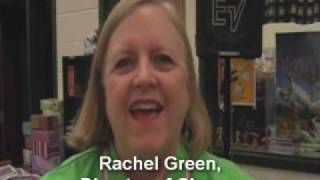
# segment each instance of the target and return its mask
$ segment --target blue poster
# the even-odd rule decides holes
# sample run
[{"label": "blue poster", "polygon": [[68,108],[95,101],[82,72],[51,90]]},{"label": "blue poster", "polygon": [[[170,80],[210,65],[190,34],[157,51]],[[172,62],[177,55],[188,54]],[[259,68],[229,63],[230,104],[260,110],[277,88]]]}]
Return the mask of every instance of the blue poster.
[{"label": "blue poster", "polygon": [[276,126],[276,137],[281,139],[276,139],[277,143],[281,140],[292,144],[292,153],[307,156],[320,156],[320,72],[320,32],[304,32],[302,33],[289,33],[277,34],[276,39],[276,54],[277,58],[276,71]]}]

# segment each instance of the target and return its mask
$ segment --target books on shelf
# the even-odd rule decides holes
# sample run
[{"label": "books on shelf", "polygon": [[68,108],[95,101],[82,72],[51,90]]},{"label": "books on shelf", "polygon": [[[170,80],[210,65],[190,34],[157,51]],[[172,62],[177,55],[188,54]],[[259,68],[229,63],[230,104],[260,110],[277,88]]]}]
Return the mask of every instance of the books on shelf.
[{"label": "books on shelf", "polygon": [[70,66],[67,67],[67,83],[68,95],[71,96],[76,96],[76,86],[75,75],[76,77],[75,72],[75,67],[70,65]]}]

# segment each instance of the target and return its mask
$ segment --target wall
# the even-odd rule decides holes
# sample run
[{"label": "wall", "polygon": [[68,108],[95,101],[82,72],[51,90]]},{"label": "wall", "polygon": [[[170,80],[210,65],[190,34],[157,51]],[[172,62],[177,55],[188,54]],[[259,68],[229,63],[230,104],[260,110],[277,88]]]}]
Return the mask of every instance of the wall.
[{"label": "wall", "polygon": [[62,56],[71,56],[82,55],[84,51],[84,47],[83,42],[86,37],[96,29],[98,28],[98,0],[57,0],[56,3],[57,34],[57,60],[58,98],[63,99],[63,90],[62,82],[63,84],[62,73]]}]

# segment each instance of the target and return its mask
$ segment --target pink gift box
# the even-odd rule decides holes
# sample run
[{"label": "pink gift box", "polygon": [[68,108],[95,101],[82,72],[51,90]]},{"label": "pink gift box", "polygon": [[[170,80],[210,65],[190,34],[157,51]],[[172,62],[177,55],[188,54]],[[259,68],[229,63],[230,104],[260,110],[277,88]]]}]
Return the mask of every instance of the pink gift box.
[{"label": "pink gift box", "polygon": [[61,159],[60,156],[56,156],[49,159],[45,159],[41,157],[34,155],[32,157],[32,172],[38,174],[42,175],[51,169],[57,166],[59,163]]},{"label": "pink gift box", "polygon": [[41,141],[52,142],[59,141],[59,135],[57,130],[37,130],[33,129],[31,133],[32,142],[33,141]]},{"label": "pink gift box", "polygon": [[33,154],[41,157],[47,159],[51,158],[51,157],[60,155],[60,144],[56,143],[52,144],[48,144],[47,142],[39,141],[33,141],[33,145],[32,152]]},{"label": "pink gift box", "polygon": [[32,140],[32,151],[34,155],[41,157],[45,159],[48,159],[52,157],[61,155],[60,153],[62,152],[59,138],[58,133],[58,131],[54,130],[53,131],[41,130],[32,130],[31,136]]}]

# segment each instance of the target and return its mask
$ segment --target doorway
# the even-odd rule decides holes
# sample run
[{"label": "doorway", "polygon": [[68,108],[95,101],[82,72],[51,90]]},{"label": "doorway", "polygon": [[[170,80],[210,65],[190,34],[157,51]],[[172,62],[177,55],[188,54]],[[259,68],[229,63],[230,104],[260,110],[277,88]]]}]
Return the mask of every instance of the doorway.
[{"label": "doorway", "polygon": [[7,1],[3,1],[0,5],[0,110],[0,121],[1,125],[0,132],[0,141],[1,149],[0,160],[11,160],[14,164],[22,161],[22,157],[23,137],[21,128],[22,124],[23,106],[23,90],[22,86],[23,82],[23,69],[22,69],[25,56],[25,41],[26,37],[25,30],[26,27],[25,22],[25,9],[24,2],[16,1],[14,3]]},{"label": "doorway", "polygon": [[24,145],[24,136],[22,133],[22,122],[29,121],[32,114],[40,113],[40,99],[56,97],[56,59],[55,12],[55,0],[49,0],[35,1],[33,0],[0,0],[0,160],[11,160],[13,165],[22,165],[22,152]]}]

